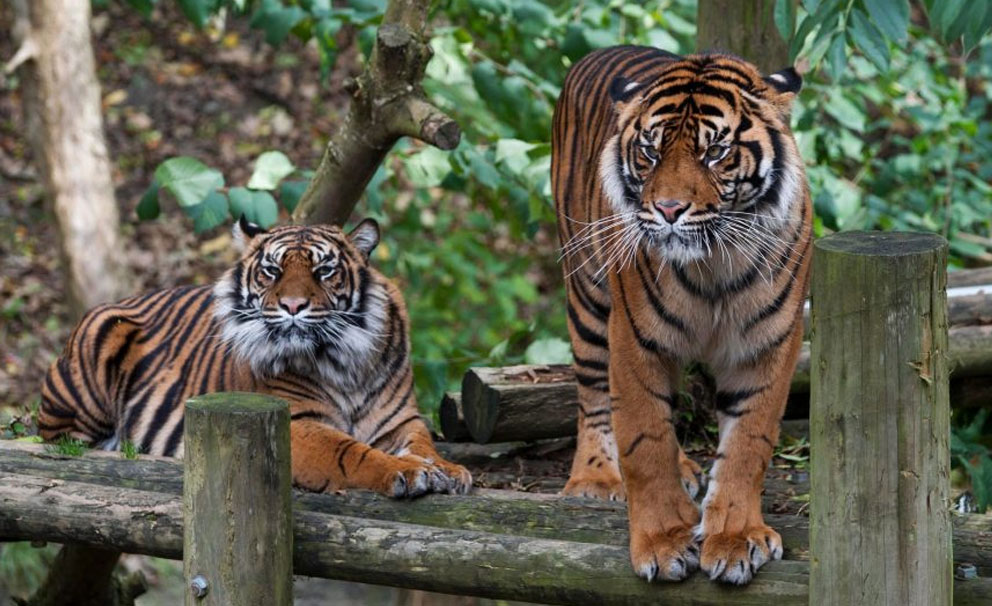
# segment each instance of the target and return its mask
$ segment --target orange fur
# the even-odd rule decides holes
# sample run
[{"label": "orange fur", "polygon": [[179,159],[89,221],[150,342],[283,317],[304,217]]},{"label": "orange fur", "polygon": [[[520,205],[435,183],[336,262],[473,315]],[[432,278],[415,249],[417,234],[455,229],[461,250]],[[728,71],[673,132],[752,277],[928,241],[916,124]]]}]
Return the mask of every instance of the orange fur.
[{"label": "orange fur", "polygon": [[[700,565],[713,579],[746,584],[763,563],[781,554],[781,537],[764,524],[759,504],[763,477],[775,442],[801,340],[801,318],[808,277],[812,210],[802,165],[788,126],[789,107],[799,86],[797,74],[787,70],[766,78],[747,62],[723,54],[679,57],[650,48],[618,47],[595,52],[572,67],[556,107],[553,134],[552,184],[557,205],[580,406],[578,447],[565,493],[629,500],[631,561],[637,574],[649,579],[681,580]],[[690,360],[705,363],[716,380],[720,443],[701,513],[694,502],[699,468],[681,451],[671,424],[681,367]]]}]

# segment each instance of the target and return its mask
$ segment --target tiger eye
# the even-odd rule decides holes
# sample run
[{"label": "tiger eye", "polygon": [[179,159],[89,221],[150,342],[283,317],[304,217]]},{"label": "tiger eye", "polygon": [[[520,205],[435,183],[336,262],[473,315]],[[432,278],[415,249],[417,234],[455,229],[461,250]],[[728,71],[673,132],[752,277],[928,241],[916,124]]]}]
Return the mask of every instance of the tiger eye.
[{"label": "tiger eye", "polygon": [[707,148],[706,153],[707,159],[713,160],[718,158],[722,156],[724,152],[724,147],[717,145],[712,145]]}]

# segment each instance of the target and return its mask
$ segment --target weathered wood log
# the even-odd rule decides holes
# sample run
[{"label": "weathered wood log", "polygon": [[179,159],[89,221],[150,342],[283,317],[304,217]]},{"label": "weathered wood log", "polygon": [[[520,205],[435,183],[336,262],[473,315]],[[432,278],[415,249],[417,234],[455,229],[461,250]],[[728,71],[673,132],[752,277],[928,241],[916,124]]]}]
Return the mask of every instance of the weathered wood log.
[{"label": "weathered wood log", "polygon": [[[623,546],[627,545],[626,506],[620,503],[500,490],[475,489],[471,495],[455,498],[444,495],[430,495],[411,501],[396,501],[363,491],[350,491],[339,494],[315,494],[293,490],[293,510],[366,518],[377,520],[488,532],[518,534],[524,536]],[[89,452],[85,457],[68,457],[47,452],[36,446],[0,441],[0,476],[17,473],[82,484],[96,484],[110,495],[121,489],[178,495],[182,493],[183,464],[178,460],[143,456],[136,460],[125,460],[115,453]],[[953,518],[955,560],[974,563],[982,576],[992,576],[992,515],[956,514]],[[802,516],[765,514],[766,521],[782,535],[788,559],[806,559],[808,551],[808,519]],[[767,479],[765,492],[781,494],[790,487],[799,495],[809,491],[809,483],[787,484],[780,480]],[[162,517],[163,513],[146,500],[141,500],[131,512],[151,510],[151,515]],[[56,510],[53,519],[63,514]]]},{"label": "weathered wood log", "polygon": [[948,279],[947,284],[948,288],[954,288],[968,286],[979,286],[992,284],[992,267],[987,267],[978,269],[960,270],[948,273]]},{"label": "weathered wood log", "polygon": [[846,232],[819,239],[815,244],[811,287],[812,315],[810,444],[811,448],[811,551],[810,592],[823,606],[945,606],[953,603],[952,529],[949,508],[949,386],[947,357],[946,240],[933,234]]},{"label": "weathered wood log", "polygon": [[184,470],[183,514],[186,521],[184,547],[184,576],[190,587],[186,593],[185,605],[222,606],[290,606],[292,602],[292,530],[289,414],[287,402],[267,396],[245,393],[215,393],[196,397],[186,403],[184,417]]},{"label": "weathered wood log", "polygon": [[[767,564],[748,589],[735,589],[712,583],[699,574],[681,584],[646,584],[631,573],[625,543],[626,520],[622,504],[548,497],[491,498],[486,494],[457,497],[438,495],[407,502],[392,501],[357,491],[344,496],[363,497],[366,509],[358,511],[365,519],[298,509],[294,516],[294,572],[300,574],[487,597],[558,604],[629,604],[649,600],[675,605],[734,604],[765,604],[770,600],[781,606],[807,604],[806,578],[808,567],[804,562],[790,561]],[[177,495],[13,474],[0,475],[0,536],[8,540],[43,540],[79,543],[174,559],[182,557],[182,504]],[[986,604],[992,595],[992,578],[957,583],[954,603],[959,606]],[[393,512],[418,520],[418,525],[370,518],[369,513]],[[306,495],[329,504],[342,501],[342,495]],[[455,521],[468,527],[466,531],[429,525]],[[569,527],[570,518],[592,506],[591,513]],[[545,538],[560,536],[559,523],[576,541]],[[506,532],[530,532],[530,536],[511,535]],[[519,516],[527,508],[534,516]]]},{"label": "weathered wood log", "polygon": [[[508,440],[521,441],[576,435],[577,395],[573,369],[564,365],[547,366],[517,366],[501,368],[475,367],[466,373],[461,394],[461,405],[466,424],[474,439],[482,443]],[[992,377],[992,325],[950,328],[949,366],[954,381],[969,377]],[[804,344],[791,385],[789,418],[805,415],[808,407],[810,357],[808,344]]]},{"label": "weathered wood log", "polygon": [[[986,325],[992,324],[992,285],[988,290],[980,292],[955,296],[948,296],[948,317],[949,325],[953,327],[960,327]],[[804,338],[809,339],[810,324],[809,311],[808,305],[804,310]]]},{"label": "weathered wood log", "polygon": [[470,441],[472,437],[465,422],[462,408],[460,392],[445,392],[439,407],[438,416],[442,434],[446,442],[463,442]]},{"label": "weathered wood log", "polygon": [[467,370],[462,383],[462,408],[466,425],[474,440],[480,443],[548,438],[575,434],[578,402],[573,370],[565,365],[545,366],[515,366],[499,368],[476,367]]}]

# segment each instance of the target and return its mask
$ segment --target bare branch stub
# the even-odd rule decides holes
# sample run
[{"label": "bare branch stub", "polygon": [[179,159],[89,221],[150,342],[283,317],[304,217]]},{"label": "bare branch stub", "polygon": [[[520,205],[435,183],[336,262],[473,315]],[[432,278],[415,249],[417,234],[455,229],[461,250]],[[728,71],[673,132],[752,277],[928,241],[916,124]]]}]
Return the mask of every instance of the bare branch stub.
[{"label": "bare branch stub", "polygon": [[328,222],[342,224],[347,220],[371,178],[389,150],[401,136],[409,136],[445,150],[455,149],[460,141],[461,132],[456,122],[429,101],[421,86],[426,67],[433,54],[425,35],[428,0],[390,0],[370,58],[363,72],[354,82],[351,106],[343,123],[328,145],[312,180],[293,215],[294,222],[305,223]]}]

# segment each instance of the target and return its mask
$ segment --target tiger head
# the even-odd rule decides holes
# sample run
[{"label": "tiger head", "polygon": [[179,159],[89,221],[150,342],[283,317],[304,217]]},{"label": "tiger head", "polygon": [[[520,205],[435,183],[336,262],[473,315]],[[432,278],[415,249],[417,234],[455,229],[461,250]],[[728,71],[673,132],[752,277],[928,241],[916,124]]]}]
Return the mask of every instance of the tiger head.
[{"label": "tiger head", "polygon": [[359,371],[378,347],[389,303],[384,285],[369,267],[369,255],[379,242],[380,232],[375,220],[366,219],[346,235],[340,228],[328,225],[275,227],[267,231],[241,218],[234,229],[235,240],[243,250],[237,264],[225,273],[214,287],[214,313],[221,323],[223,339],[230,344],[236,355],[250,364],[257,376],[275,376],[287,370],[309,375],[316,373],[326,380],[338,383]]},{"label": "tiger head", "polygon": [[606,194],[616,214],[624,215],[626,224],[667,259],[681,263],[703,259],[725,244],[778,231],[786,221],[791,207],[801,192],[804,170],[789,127],[790,107],[802,84],[800,75],[791,67],[764,78],[753,65],[735,57],[722,55],[696,55],[673,61],[651,82],[633,82],[619,76],[611,83],[610,92],[617,114],[617,133],[603,148],[599,173]]}]

